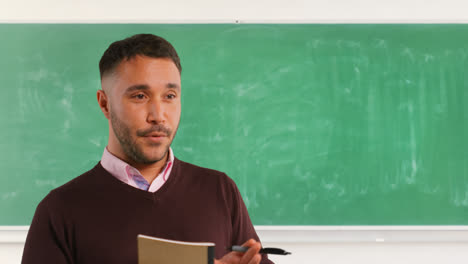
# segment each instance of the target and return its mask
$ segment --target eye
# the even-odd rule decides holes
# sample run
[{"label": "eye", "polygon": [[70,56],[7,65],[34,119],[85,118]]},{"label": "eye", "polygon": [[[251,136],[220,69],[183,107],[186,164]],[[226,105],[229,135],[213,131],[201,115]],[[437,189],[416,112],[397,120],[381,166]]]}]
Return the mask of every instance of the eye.
[{"label": "eye", "polygon": [[136,99],[141,100],[145,99],[145,94],[141,93],[131,96]]},{"label": "eye", "polygon": [[169,99],[175,99],[176,97],[176,95],[171,93],[171,94],[166,95],[166,98]]}]

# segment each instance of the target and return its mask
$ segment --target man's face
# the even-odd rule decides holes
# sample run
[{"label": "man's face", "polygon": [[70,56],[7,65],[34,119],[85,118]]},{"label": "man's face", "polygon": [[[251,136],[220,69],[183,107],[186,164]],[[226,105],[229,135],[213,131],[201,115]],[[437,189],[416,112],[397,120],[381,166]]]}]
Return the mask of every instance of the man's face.
[{"label": "man's face", "polygon": [[171,59],[153,58],[142,56],[137,56],[129,60],[125,60],[120,63],[114,72],[103,78],[102,85],[108,96],[109,104],[110,126],[109,145],[112,145],[116,155],[127,160],[142,164],[152,164],[165,158],[176,133],[179,124],[181,111],[181,86],[180,73]]}]

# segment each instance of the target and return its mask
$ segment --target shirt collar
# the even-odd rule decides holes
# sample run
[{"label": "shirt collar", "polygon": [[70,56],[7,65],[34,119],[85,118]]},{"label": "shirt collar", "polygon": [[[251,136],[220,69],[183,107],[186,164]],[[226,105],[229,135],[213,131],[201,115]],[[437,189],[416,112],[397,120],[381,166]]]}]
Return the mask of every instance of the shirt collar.
[{"label": "shirt collar", "polygon": [[[104,150],[101,160],[101,165],[112,175],[121,181],[130,185],[137,188],[141,189],[141,181],[145,179],[138,170],[124,161],[120,159],[108,151],[107,146]],[[169,157],[164,167],[161,172],[156,179],[158,179],[158,182],[164,183],[167,179],[169,175],[170,170],[174,161],[174,156],[173,152],[171,148],[169,148]],[[150,183],[147,184],[151,185]]]}]

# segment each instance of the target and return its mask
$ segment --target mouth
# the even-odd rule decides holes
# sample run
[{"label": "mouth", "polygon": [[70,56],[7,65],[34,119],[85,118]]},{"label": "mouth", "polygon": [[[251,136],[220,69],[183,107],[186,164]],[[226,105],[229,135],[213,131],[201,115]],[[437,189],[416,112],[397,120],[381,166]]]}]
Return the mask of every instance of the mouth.
[{"label": "mouth", "polygon": [[146,134],[145,137],[167,137],[167,134],[163,132],[153,132]]},{"label": "mouth", "polygon": [[156,125],[147,129],[137,130],[136,135],[140,137],[150,145],[157,146],[167,141],[170,141],[172,133],[170,129],[164,126],[160,125]]},{"label": "mouth", "polygon": [[144,136],[145,139],[151,142],[156,143],[161,143],[167,136],[168,135],[162,132],[153,132]]}]

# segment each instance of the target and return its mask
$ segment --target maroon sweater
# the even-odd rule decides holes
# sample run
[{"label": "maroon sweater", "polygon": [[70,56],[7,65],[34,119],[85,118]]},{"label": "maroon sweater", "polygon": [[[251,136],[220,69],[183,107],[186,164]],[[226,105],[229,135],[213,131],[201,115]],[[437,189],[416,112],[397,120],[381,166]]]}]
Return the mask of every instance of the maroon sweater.
[{"label": "maroon sweater", "polygon": [[[175,159],[171,175],[166,183],[155,194],[134,188],[120,181],[111,175],[98,163],[94,168],[64,185],[50,192],[38,206],[27,237],[22,260],[23,264],[37,263],[72,264],[84,263],[95,264],[137,264],[137,235],[141,234],[170,239],[195,242],[212,242],[216,244],[215,257],[220,258],[227,253],[226,247],[241,244],[251,238],[258,239],[240,194],[234,182],[223,173],[200,167]],[[264,255],[261,263],[273,263]]]}]

